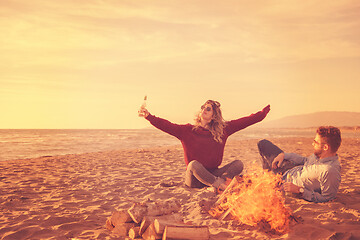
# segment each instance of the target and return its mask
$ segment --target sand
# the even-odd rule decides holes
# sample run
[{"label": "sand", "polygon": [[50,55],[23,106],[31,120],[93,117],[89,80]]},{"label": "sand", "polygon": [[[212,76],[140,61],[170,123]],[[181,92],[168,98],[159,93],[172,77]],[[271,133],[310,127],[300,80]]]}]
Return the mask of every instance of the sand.
[{"label": "sand", "polygon": [[[194,224],[210,226],[211,239],[360,239],[360,143],[359,139],[344,139],[339,152],[342,165],[342,182],[336,199],[327,203],[313,203],[300,199],[290,199],[287,203],[297,220],[291,222],[290,231],[283,235],[271,235],[260,228],[235,224],[231,221],[220,221],[211,217],[205,210],[206,204],[218,198],[211,188],[197,189],[187,188],[183,182],[185,169],[182,146],[116,151],[58,156],[0,162],[0,239],[123,239],[115,236],[104,227],[106,220],[114,210],[127,209],[135,202],[147,200],[163,200],[174,197],[180,200],[182,207],[181,214],[185,220]],[[236,141],[230,139],[225,150],[224,164],[236,159],[242,160],[245,164],[245,172],[260,171],[260,160],[256,143],[260,139]],[[312,152],[312,138],[279,138],[271,140],[287,152],[294,152],[309,156]]]}]

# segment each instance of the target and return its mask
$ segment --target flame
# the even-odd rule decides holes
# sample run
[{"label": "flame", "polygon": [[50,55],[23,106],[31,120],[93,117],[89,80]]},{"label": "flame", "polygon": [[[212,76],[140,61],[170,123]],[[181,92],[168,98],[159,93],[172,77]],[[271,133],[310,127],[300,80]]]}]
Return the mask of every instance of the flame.
[{"label": "flame", "polygon": [[250,174],[236,179],[237,183],[232,186],[230,190],[225,191],[213,208],[208,212],[214,217],[221,217],[229,213],[232,218],[243,224],[254,226],[265,223],[272,229],[279,233],[284,233],[288,231],[290,215],[290,210],[285,205],[285,200],[281,192],[279,187],[282,181],[281,176],[267,171],[260,175]]}]

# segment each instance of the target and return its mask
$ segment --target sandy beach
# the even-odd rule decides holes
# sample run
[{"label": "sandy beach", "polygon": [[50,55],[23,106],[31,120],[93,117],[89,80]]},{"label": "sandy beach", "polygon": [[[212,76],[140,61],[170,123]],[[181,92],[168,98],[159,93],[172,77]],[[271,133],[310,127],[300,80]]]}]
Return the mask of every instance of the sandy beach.
[{"label": "sandy beach", "polygon": [[[209,226],[212,239],[360,239],[360,139],[345,138],[339,150],[342,167],[342,180],[337,198],[327,203],[313,203],[300,199],[290,199],[287,203],[296,219],[290,222],[290,231],[282,235],[272,235],[259,228],[235,224],[231,221],[220,221],[210,216],[204,209],[204,204],[216,200],[217,196],[211,188],[197,189],[187,188],[183,182],[185,167],[181,145],[170,147],[77,154],[0,162],[0,239],[121,239],[105,228],[106,219],[116,210],[129,208],[133,203],[148,200],[164,200],[174,197],[180,201],[182,207],[180,213],[185,221],[198,225]],[[226,145],[223,165],[238,158],[245,163],[244,174],[255,171],[261,171],[261,165],[256,143],[259,139],[234,141],[230,139]],[[312,153],[312,138],[276,138],[271,140],[287,152],[294,152],[307,156]]]}]

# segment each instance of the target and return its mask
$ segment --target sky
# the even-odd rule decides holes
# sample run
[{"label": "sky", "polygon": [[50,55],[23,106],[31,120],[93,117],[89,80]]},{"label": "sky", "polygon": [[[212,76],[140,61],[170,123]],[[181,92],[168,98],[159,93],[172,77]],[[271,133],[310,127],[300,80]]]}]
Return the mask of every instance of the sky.
[{"label": "sky", "polygon": [[258,111],[270,103],[271,110],[265,121],[275,120],[286,116],[311,113],[321,111],[360,111],[360,0],[306,0],[302,1],[286,0],[226,0],[222,1],[206,0],[75,0],[1,0],[0,11],[0,128],[11,129],[23,128],[132,129],[150,127],[149,122],[137,116],[137,112],[147,94],[147,109],[153,114],[178,124],[191,123],[203,103],[209,98],[221,102],[224,120],[236,119]]}]

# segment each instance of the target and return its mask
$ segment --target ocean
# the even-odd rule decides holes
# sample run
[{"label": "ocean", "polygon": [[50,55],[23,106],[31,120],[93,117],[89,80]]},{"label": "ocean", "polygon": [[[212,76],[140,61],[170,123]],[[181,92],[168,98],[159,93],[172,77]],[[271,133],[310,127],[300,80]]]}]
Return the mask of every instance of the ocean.
[{"label": "ocean", "polygon": [[[176,138],[156,129],[132,129],[128,130],[124,129],[106,129],[44,129],[0,129],[0,161],[21,159],[69,154],[75,154],[116,150],[127,149],[134,149],[164,146],[180,145],[180,141]],[[313,129],[294,130],[284,129],[261,129],[249,127],[251,128],[240,131],[231,136],[228,140],[251,139],[257,138],[292,137],[314,137],[315,133]],[[357,134],[348,133],[347,136],[353,137]]]}]

